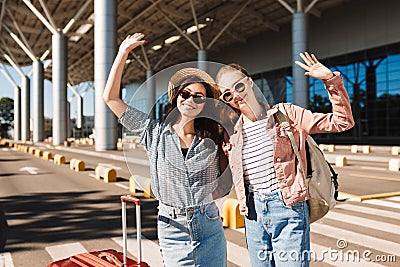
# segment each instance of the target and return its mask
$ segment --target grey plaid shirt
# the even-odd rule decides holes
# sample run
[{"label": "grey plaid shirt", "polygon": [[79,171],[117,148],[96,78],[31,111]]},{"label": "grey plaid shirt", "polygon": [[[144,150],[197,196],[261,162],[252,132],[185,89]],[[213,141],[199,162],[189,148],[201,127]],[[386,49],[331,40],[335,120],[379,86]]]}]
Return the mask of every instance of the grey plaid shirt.
[{"label": "grey plaid shirt", "polygon": [[213,198],[212,194],[218,185],[218,177],[220,173],[219,166],[219,158],[217,146],[211,139],[204,139],[196,135],[185,158],[181,151],[180,142],[179,138],[170,125],[155,120],[151,118],[146,114],[132,107],[128,107],[119,120],[121,124],[133,133],[141,135],[141,144],[144,145],[149,157],[151,173],[151,186],[155,197],[164,204],[175,207],[187,207],[212,202]]}]

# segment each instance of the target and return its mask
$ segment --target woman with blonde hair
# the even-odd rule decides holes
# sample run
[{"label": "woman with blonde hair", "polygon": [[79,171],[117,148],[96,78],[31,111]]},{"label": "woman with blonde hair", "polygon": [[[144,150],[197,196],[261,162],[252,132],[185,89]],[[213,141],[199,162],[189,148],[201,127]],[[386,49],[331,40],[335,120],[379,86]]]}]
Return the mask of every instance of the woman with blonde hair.
[{"label": "woman with blonde hair", "polygon": [[[277,106],[271,106],[267,103],[262,103],[257,99],[252,78],[243,67],[237,64],[231,64],[220,69],[216,79],[221,92],[220,99],[237,110],[241,115],[234,129],[227,147],[233,180],[241,214],[245,215],[245,227],[246,239],[252,266],[309,266],[310,232],[309,212],[306,201],[309,197],[305,178],[302,174],[300,164],[297,160],[287,133],[275,117],[278,111]],[[351,110],[350,101],[339,72],[334,73],[318,61],[314,55],[300,54],[305,63],[295,62],[306,70],[305,75],[322,80],[328,92],[332,107],[332,113],[313,113],[309,110],[289,103],[284,104],[290,126],[300,154],[302,162],[306,162],[306,139],[309,134],[339,132],[350,129],[354,124]],[[307,166],[302,166],[307,174]]]}]

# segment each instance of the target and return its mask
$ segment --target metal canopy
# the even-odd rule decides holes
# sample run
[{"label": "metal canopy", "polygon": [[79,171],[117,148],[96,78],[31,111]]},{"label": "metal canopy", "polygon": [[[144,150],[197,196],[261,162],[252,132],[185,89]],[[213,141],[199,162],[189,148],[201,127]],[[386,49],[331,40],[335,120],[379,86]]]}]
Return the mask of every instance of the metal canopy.
[{"label": "metal canopy", "polygon": [[[240,1],[218,0],[118,0],[118,45],[129,34],[136,32],[143,32],[149,42],[143,49],[136,49],[129,58],[132,62],[128,66],[123,78],[123,83],[142,82],[146,76],[146,68],[156,71],[181,62],[197,60],[197,49],[207,49],[209,53],[222,51],[226,47],[239,43],[245,43],[248,38],[269,31],[279,31],[282,27],[290,25],[292,18],[292,13],[300,9],[315,16],[320,16],[323,11],[351,0],[244,0]],[[68,80],[72,85],[94,80],[94,4],[94,0],[0,0],[1,7],[0,18],[0,61],[9,64],[3,54],[9,55],[19,66],[32,65],[32,59],[29,55],[29,50],[36,58],[51,59],[51,53],[45,51],[51,48],[52,33],[49,29],[53,28],[67,31],[68,45]],[[47,23],[46,26],[29,7],[29,3],[40,13]],[[45,70],[45,78],[51,80],[51,63]],[[173,36],[180,36],[179,40],[168,44],[164,41]],[[25,44],[27,50],[23,50],[12,35],[16,35],[21,43]],[[201,28],[200,35],[196,32],[196,28]],[[70,20],[76,17],[75,24]]]}]

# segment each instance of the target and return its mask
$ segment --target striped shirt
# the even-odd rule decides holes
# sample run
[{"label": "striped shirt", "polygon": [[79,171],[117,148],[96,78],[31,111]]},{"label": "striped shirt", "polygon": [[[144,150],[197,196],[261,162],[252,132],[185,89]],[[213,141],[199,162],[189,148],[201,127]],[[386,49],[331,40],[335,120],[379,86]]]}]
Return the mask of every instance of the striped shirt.
[{"label": "striped shirt", "polygon": [[244,177],[245,183],[250,192],[270,193],[279,190],[278,180],[275,173],[273,161],[274,151],[273,144],[269,136],[266,132],[266,128],[267,118],[253,123],[243,124],[243,149],[242,147]]},{"label": "striped shirt", "polygon": [[[180,139],[170,125],[154,120],[146,114],[132,107],[128,107],[126,111],[120,116],[119,122],[130,131],[141,136],[141,143],[147,151],[150,162],[151,184],[152,191],[155,197],[161,202],[166,205],[180,208],[209,203],[213,200],[212,194],[218,184],[219,172],[219,159],[217,146],[210,138],[203,139],[197,134],[188,150],[186,156],[183,156],[180,145]],[[135,150],[125,151],[126,157]]]}]

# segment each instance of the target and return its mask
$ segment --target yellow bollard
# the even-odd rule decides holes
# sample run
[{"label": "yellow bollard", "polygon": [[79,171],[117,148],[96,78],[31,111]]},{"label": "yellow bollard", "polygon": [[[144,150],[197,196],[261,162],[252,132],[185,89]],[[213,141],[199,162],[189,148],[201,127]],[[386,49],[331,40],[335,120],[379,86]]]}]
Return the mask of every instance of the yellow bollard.
[{"label": "yellow bollard", "polygon": [[44,151],[46,152],[43,152],[43,157],[42,155],[43,160],[51,160],[52,158],[52,153],[48,151]]},{"label": "yellow bollard", "polygon": [[59,165],[65,164],[66,161],[65,156],[58,154],[57,153],[54,157],[54,164]]},{"label": "yellow bollard", "polygon": [[74,165],[76,160],[78,159],[72,158],[69,163],[70,163],[70,170],[75,170],[75,165]]},{"label": "yellow bollard", "polygon": [[28,152],[29,154],[34,155],[35,153],[35,148],[33,147],[29,147]]},{"label": "yellow bollard", "polygon": [[347,166],[347,158],[344,156],[337,156],[335,160],[335,165],[338,167],[342,167]]},{"label": "yellow bollard", "polygon": [[244,216],[240,214],[239,209],[239,204],[237,199],[231,198],[227,198],[224,203],[223,206],[223,215],[222,213],[223,221],[223,226],[228,227],[235,229],[244,227]]},{"label": "yellow bollard", "polygon": [[76,172],[80,172],[85,170],[85,165],[84,161],[80,160],[76,160],[75,163],[75,170]]},{"label": "yellow bollard", "polygon": [[390,159],[389,162],[389,171],[394,171],[398,172],[400,168],[400,159]]},{"label": "yellow bollard", "polygon": [[39,150],[36,150],[35,152],[35,156],[39,158],[41,158],[43,154],[43,151]]},{"label": "yellow bollard", "polygon": [[135,193],[137,192],[137,190],[143,191],[144,197],[147,198],[151,198],[153,195],[151,188],[151,180],[150,178],[137,175],[134,175],[130,177],[129,182],[129,188],[130,192]]},{"label": "yellow bollard", "polygon": [[103,178],[105,183],[114,182],[116,182],[116,177],[117,175],[116,170],[111,168],[99,165],[100,166],[97,166],[95,170],[96,178],[96,179],[101,180],[99,179]]}]

